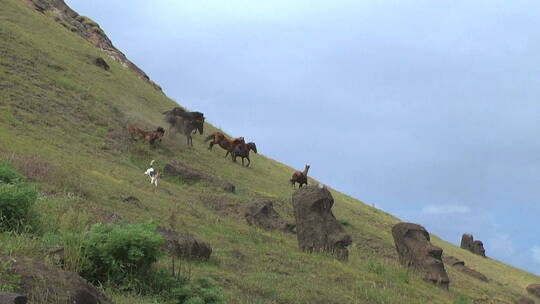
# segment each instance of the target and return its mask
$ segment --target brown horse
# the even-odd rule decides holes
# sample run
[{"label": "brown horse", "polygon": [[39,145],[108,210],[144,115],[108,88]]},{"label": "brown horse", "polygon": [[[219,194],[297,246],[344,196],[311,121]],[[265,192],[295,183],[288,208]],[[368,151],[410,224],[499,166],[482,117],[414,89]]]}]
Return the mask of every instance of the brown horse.
[{"label": "brown horse", "polygon": [[164,135],[165,131],[162,127],[158,127],[155,131],[146,131],[132,125],[129,125],[127,129],[128,132],[133,140],[137,140],[134,135],[138,135],[143,139],[148,142],[149,142],[150,145],[154,145],[157,140],[161,141],[161,139]]},{"label": "brown horse", "polygon": [[308,177],[307,179],[308,170],[310,169],[310,165],[306,165],[304,170],[303,172],[299,171],[294,172],[290,181],[294,189],[296,183],[299,183],[299,187],[301,188],[303,184],[307,185],[308,183]]},{"label": "brown horse", "polygon": [[246,158],[248,162],[246,166],[247,167],[249,167],[250,163],[249,152],[252,151],[255,153],[258,153],[257,150],[256,144],[254,142],[250,142],[244,145],[237,145],[235,148],[232,153],[233,160],[235,163],[238,156],[242,158],[242,166],[244,166],[244,158]]},{"label": "brown horse", "polygon": [[232,158],[232,153],[238,144],[239,145],[245,145],[245,142],[243,137],[228,139],[223,133],[219,132],[214,132],[205,139],[205,142],[212,140],[209,145],[208,150],[212,150],[213,145],[217,144],[222,148],[227,151],[225,155],[225,157],[227,157],[230,153]]}]

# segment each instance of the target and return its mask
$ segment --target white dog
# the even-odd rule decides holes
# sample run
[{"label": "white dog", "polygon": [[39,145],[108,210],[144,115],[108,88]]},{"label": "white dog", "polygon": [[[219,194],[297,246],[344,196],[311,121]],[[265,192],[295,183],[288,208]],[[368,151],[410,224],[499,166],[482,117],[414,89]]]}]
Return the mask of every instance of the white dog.
[{"label": "white dog", "polygon": [[150,180],[151,184],[155,185],[155,187],[157,187],[157,183],[160,176],[160,173],[156,170],[153,167],[154,160],[152,160],[150,164],[150,168],[147,169],[144,174],[149,176],[151,181]]}]

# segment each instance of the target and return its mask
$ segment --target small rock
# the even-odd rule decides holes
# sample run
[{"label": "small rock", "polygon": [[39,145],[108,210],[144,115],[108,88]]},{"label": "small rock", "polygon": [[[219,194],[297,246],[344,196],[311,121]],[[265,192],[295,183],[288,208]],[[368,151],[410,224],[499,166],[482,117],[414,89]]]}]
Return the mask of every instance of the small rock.
[{"label": "small rock", "polygon": [[224,182],[224,184],[223,189],[227,192],[235,193],[235,185],[229,182]]},{"label": "small rock", "polygon": [[540,298],[540,284],[536,283],[535,283],[528,285],[526,288],[527,292],[528,292],[533,295],[539,298]]},{"label": "small rock", "polygon": [[524,296],[522,297],[515,302],[515,304],[535,304],[534,300],[531,299],[527,297]]},{"label": "small rock", "polygon": [[137,197],[133,196],[129,196],[123,199],[123,201],[127,203],[140,203],[140,201]]},{"label": "small rock", "polygon": [[458,259],[452,256],[448,256],[448,257],[444,256],[443,259],[444,263],[453,267],[462,272],[480,280],[485,282],[489,282],[486,276],[479,272],[466,266],[465,267],[465,262]]},{"label": "small rock", "polygon": [[290,233],[294,233],[295,224],[288,223],[274,210],[273,205],[273,201],[270,200],[254,201],[245,211],[244,215],[248,224],[257,226],[263,229],[270,230],[276,230]]},{"label": "small rock", "polygon": [[0,292],[0,304],[26,304],[28,300],[26,296],[20,294],[14,293],[8,293]]},{"label": "small rock", "polygon": [[158,227],[158,231],[162,236],[165,241],[164,245],[162,246],[162,250],[185,260],[207,260],[211,257],[212,249],[208,243],[196,240],[191,234],[185,234],[179,233],[173,230],[162,227]]},{"label": "small rock", "polygon": [[246,257],[243,253],[238,250],[232,250],[230,253],[233,257],[239,260],[244,260]]},{"label": "small rock", "polygon": [[63,247],[54,247],[56,248],[51,248],[48,252],[48,254],[53,260],[55,264],[60,266],[64,265],[65,258],[64,249]]},{"label": "small rock", "polygon": [[104,59],[100,57],[99,57],[94,60],[95,65],[107,71],[110,70],[110,67]]}]

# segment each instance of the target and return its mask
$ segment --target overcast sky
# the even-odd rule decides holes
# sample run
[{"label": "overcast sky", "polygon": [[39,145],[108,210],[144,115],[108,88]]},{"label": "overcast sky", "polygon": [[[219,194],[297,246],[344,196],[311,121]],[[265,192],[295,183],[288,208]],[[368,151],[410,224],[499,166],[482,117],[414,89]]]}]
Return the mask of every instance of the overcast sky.
[{"label": "overcast sky", "polygon": [[254,1],[154,0],[107,1],[67,0],[74,9],[98,22],[118,48],[162,86],[167,95],[188,108],[204,112],[209,121],[233,135],[255,141],[263,154],[299,169],[309,162],[312,176],[335,188],[406,220],[422,224],[431,232],[458,245],[462,233],[468,232],[484,242],[487,255],[540,275],[540,238],[538,234],[538,220],[540,216],[540,103],[540,44],[538,38],[540,1],[469,0],[361,1]]}]

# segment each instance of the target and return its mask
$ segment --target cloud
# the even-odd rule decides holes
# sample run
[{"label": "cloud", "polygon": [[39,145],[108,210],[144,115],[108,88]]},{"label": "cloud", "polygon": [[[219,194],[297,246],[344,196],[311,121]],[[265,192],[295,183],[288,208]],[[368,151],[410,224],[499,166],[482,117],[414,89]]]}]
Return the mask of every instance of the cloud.
[{"label": "cloud", "polygon": [[421,213],[424,215],[438,215],[459,214],[466,214],[471,212],[471,210],[468,206],[458,205],[427,205],[422,208]]}]

